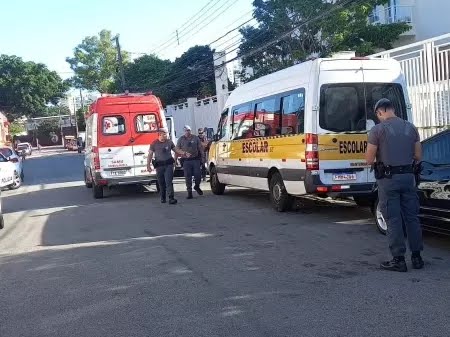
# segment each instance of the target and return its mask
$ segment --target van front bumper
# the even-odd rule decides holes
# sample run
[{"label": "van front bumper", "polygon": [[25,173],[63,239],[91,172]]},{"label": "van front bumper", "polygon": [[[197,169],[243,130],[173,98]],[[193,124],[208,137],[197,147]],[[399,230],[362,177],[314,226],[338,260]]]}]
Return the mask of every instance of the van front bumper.
[{"label": "van front bumper", "polygon": [[94,180],[96,185],[108,186],[108,187],[124,185],[137,185],[135,184],[144,185],[150,185],[156,181],[157,181],[156,175],[152,175],[140,177],[131,177],[103,178],[99,172],[95,173]]}]

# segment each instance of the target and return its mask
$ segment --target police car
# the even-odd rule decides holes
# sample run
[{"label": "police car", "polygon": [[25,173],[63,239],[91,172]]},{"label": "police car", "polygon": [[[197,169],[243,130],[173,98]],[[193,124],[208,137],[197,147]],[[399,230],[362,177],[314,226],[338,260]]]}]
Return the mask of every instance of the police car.
[{"label": "police car", "polygon": [[14,163],[10,162],[7,158],[0,153],[0,229],[4,228],[4,223],[2,210],[1,191],[3,189],[13,184],[15,175],[15,167]]}]

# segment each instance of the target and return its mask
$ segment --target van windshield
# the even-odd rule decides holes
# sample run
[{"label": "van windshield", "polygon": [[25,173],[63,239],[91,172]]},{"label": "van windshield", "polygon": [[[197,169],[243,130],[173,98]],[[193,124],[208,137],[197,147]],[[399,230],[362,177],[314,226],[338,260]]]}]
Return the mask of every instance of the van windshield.
[{"label": "van windshield", "polygon": [[404,119],[407,118],[406,106],[403,91],[401,85],[393,83],[350,83],[348,84],[328,84],[321,87],[320,103],[319,124],[322,129],[332,132],[366,132],[368,124],[378,124],[379,122],[373,110],[375,103],[382,98],[387,98],[394,104],[396,115]]}]

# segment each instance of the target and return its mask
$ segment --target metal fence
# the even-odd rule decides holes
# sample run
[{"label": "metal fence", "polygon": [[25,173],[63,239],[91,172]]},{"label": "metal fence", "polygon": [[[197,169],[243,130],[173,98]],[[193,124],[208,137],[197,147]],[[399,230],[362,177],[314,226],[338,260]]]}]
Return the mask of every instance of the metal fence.
[{"label": "metal fence", "polygon": [[434,38],[376,54],[371,57],[392,58],[399,61],[406,78],[410,98],[413,110],[413,122],[418,128],[423,140],[443,130],[450,128],[450,77],[449,73],[450,55],[450,34],[445,34]]}]

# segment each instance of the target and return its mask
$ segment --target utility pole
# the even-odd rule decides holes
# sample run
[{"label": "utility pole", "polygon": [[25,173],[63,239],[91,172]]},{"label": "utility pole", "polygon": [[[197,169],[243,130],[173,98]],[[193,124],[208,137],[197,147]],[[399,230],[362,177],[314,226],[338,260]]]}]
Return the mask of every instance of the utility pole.
[{"label": "utility pole", "polygon": [[119,65],[121,81],[122,91],[125,92],[125,79],[123,66],[123,62],[119,40],[119,34],[118,34],[111,40],[115,40],[117,52],[117,57]]}]

